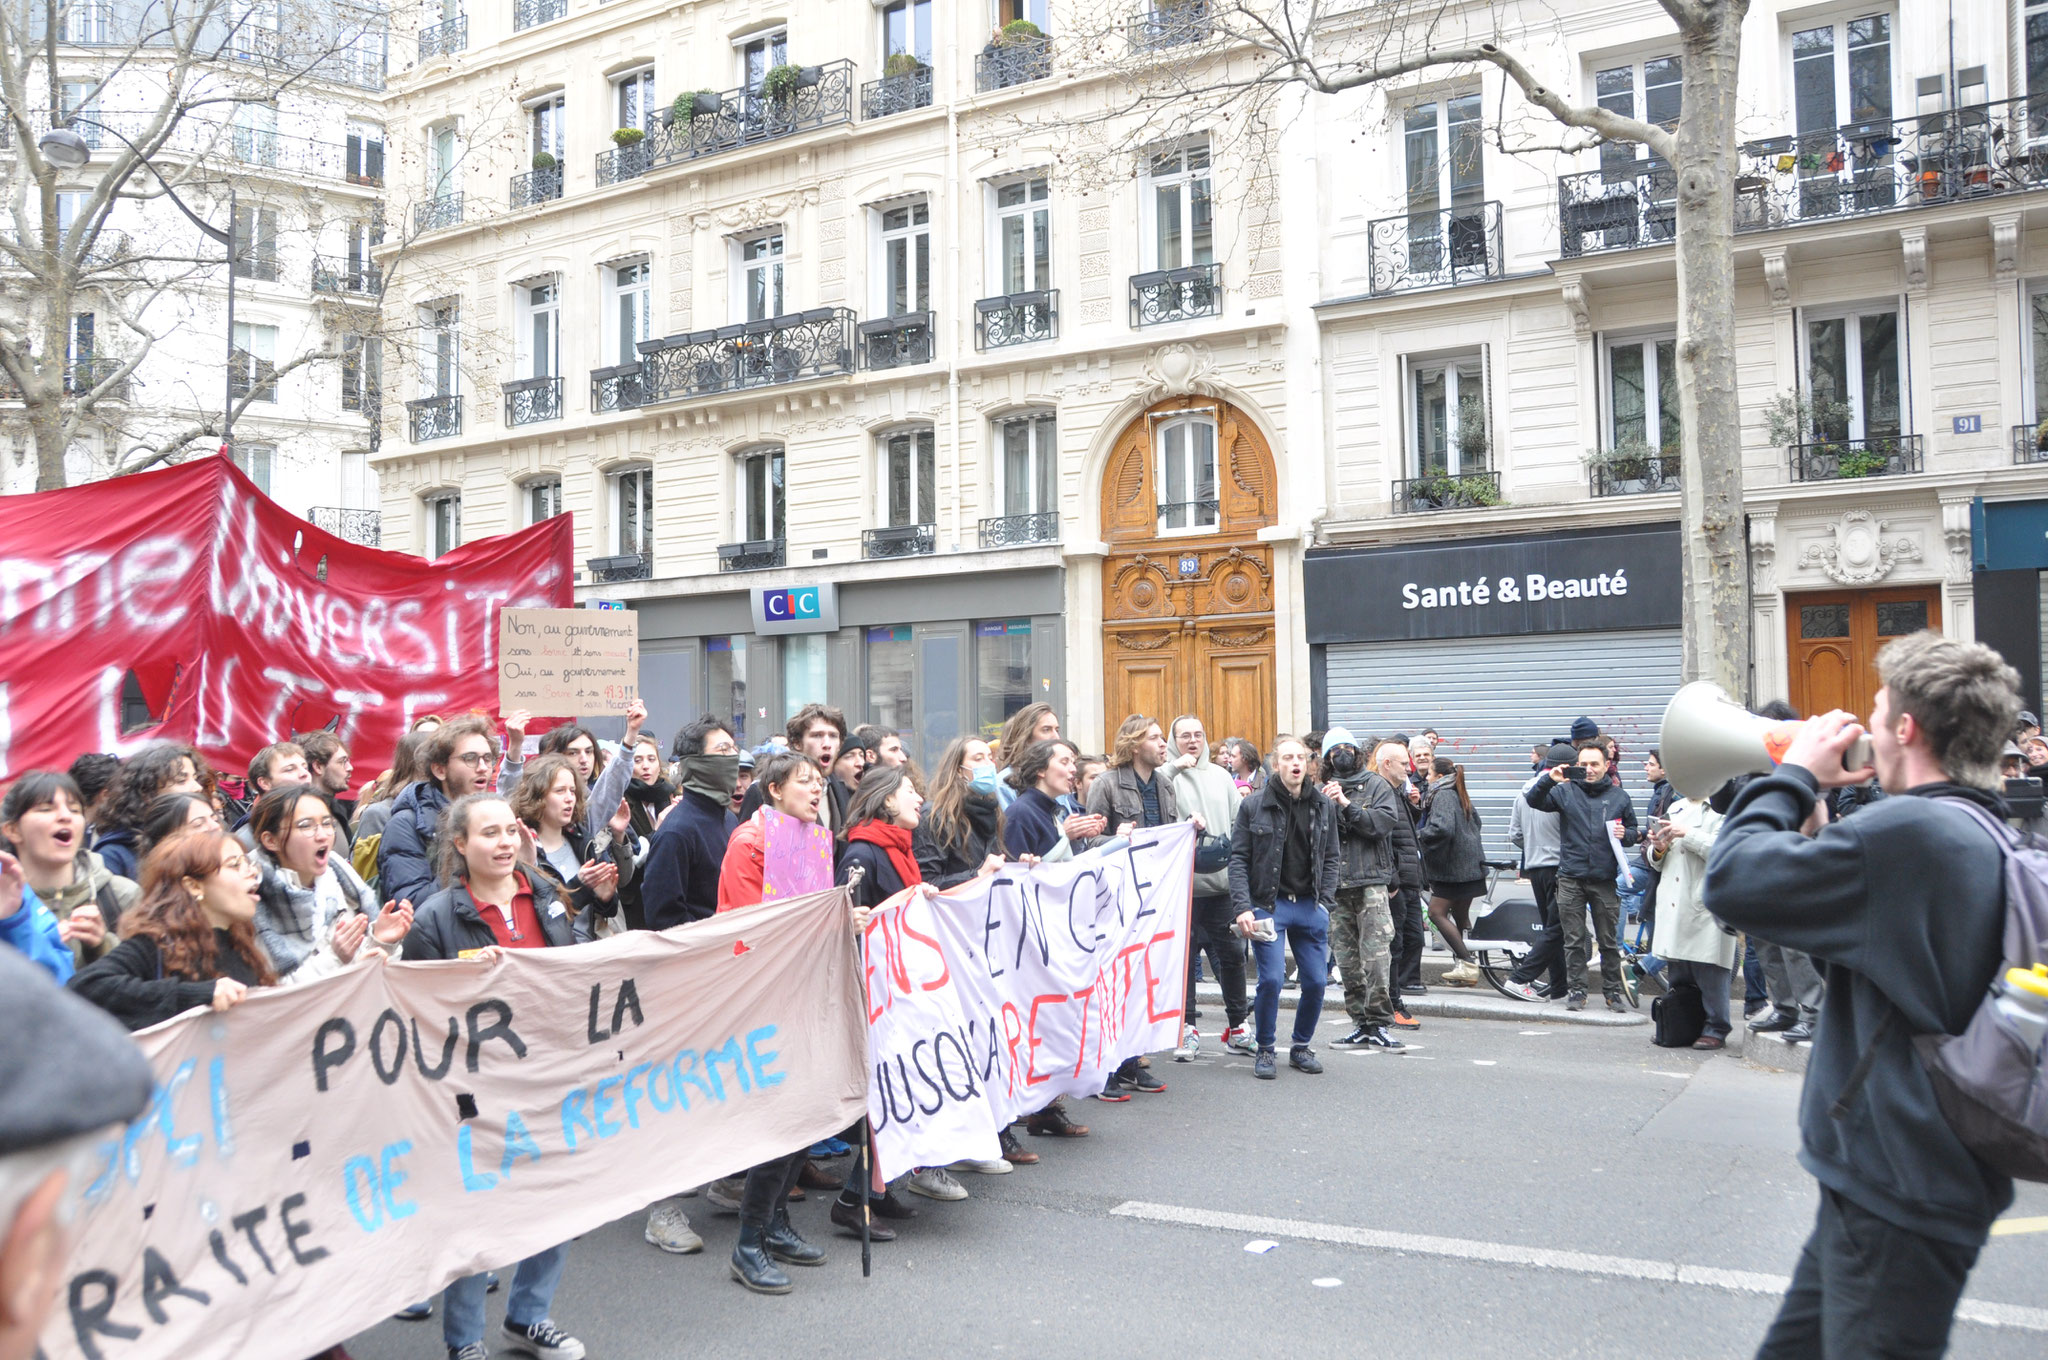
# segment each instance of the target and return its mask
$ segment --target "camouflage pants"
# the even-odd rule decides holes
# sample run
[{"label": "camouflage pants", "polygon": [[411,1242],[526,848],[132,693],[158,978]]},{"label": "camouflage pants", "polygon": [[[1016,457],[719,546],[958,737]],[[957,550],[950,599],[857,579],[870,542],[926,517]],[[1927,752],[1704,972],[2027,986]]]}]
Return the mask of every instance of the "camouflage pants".
[{"label": "camouflage pants", "polygon": [[1339,889],[1330,927],[1331,953],[1341,973],[1345,1008],[1355,1027],[1386,1026],[1393,1018],[1389,973],[1393,929],[1387,888],[1383,884]]}]

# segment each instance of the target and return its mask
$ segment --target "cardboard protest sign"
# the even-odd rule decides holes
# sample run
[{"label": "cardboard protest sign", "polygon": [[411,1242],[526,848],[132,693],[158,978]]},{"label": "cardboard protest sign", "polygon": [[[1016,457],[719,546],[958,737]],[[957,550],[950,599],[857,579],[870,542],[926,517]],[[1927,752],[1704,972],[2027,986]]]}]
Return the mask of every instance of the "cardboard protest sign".
[{"label": "cardboard protest sign", "polygon": [[835,878],[834,836],[829,828],[765,807],[760,811],[763,819],[763,901],[771,901],[830,888]]},{"label": "cardboard protest sign", "polygon": [[41,1343],[50,1360],[235,1356],[239,1360],[303,1360],[468,1273],[504,1266],[664,1197],[829,1137],[862,1116],[866,1084],[858,968],[842,890],[744,909],[663,933],[637,932],[575,948],[506,951],[499,960],[360,965],[306,986],[259,991],[233,1011],[191,1014],[137,1035],[158,1076],[153,1106],[96,1155],[64,1288]]},{"label": "cardboard protest sign", "polygon": [[871,916],[864,935],[871,1073],[867,1106],[881,1174],[890,1178],[914,1166],[999,1157],[998,1129],[1060,1096],[1095,1095],[1122,1060],[1176,1045],[1185,997],[1195,832],[1184,823],[1140,832],[1118,850],[1055,864],[1011,867],[938,896],[901,894]]},{"label": "cardboard protest sign", "polygon": [[525,709],[536,714],[567,716],[620,710],[638,696],[638,611],[505,608],[498,613],[499,710]]}]

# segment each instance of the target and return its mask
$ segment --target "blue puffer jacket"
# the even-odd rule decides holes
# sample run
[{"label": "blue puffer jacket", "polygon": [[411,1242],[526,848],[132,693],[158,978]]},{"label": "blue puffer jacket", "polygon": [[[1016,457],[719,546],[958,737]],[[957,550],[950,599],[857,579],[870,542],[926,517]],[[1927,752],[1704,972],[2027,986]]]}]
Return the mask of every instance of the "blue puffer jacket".
[{"label": "blue puffer jacket", "polygon": [[24,886],[22,907],[11,915],[0,919],[0,943],[18,950],[30,961],[48,970],[58,984],[67,983],[74,973],[74,960],[70,948],[62,941],[57,920],[39,900],[33,890]]},{"label": "blue puffer jacket", "polygon": [[436,863],[440,822],[450,802],[441,788],[429,779],[411,785],[398,795],[378,846],[378,876],[380,893],[388,901],[411,901],[417,910],[440,888]]}]

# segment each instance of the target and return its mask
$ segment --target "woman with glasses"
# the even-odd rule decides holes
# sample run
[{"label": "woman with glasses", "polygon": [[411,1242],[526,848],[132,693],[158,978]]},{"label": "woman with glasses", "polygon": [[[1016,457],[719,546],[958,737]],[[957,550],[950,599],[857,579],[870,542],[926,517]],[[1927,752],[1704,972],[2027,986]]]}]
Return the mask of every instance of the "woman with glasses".
[{"label": "woman with glasses", "polygon": [[256,934],[283,982],[297,984],[332,974],[354,961],[366,940],[390,957],[397,957],[413,918],[411,903],[385,903],[380,915],[374,895],[343,857],[332,853],[340,824],[327,797],[308,783],[270,789],[252,808],[248,829],[257,846],[251,856],[260,873]]}]

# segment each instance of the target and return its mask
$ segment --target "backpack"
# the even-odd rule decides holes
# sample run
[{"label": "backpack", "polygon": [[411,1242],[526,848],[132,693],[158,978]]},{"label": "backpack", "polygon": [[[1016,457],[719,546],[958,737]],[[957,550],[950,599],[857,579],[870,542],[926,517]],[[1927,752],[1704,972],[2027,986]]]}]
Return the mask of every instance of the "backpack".
[{"label": "backpack", "polygon": [[378,854],[382,833],[381,832],[358,838],[353,844],[350,857],[351,867],[375,895],[380,891],[378,872]]},{"label": "backpack", "polygon": [[[2005,972],[2048,961],[2048,847],[2032,837],[2023,837],[1986,811],[1962,799],[1948,799],[1995,838],[2004,863],[2006,908],[2001,963],[1992,985],[1961,1035],[1915,1035],[1913,1047],[1931,1082],[1943,1114],[1960,1141],[1987,1166],[2016,1179],[2048,1182],[2048,1046],[2037,1042],[2031,1049],[1998,1004],[2005,991]],[[1895,1009],[1855,1068],[1830,1113],[1838,1119],[1848,1116],[1847,1103],[1865,1080],[1885,1031],[1903,1020]]]},{"label": "backpack", "polygon": [[1688,982],[1675,985],[1667,994],[1654,1000],[1651,1007],[1654,1029],[1653,1044],[1665,1048],[1690,1048],[1704,1032],[1707,1017],[1703,994],[1698,986]]}]

